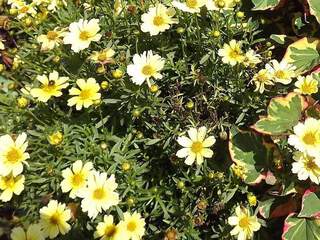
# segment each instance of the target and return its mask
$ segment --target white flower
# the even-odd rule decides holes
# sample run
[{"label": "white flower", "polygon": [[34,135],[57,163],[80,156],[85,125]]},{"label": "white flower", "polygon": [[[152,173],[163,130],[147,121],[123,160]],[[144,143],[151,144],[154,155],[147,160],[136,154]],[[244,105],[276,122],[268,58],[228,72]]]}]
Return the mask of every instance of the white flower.
[{"label": "white flower", "polygon": [[250,49],[250,50],[246,52],[245,56],[245,60],[243,62],[244,65],[248,67],[253,67],[261,62],[261,56],[254,51],[255,50]]},{"label": "white flower", "polygon": [[54,30],[46,32],[48,33],[46,34],[42,34],[37,37],[37,42],[41,43],[41,51],[46,51],[51,50],[63,43],[62,37],[66,34],[65,33],[64,31],[59,31],[56,27]]},{"label": "white flower", "polygon": [[274,82],[272,81],[272,77],[267,69],[261,69],[260,71],[253,76],[252,81],[255,85],[256,86],[255,91],[257,91],[262,94],[265,90],[265,85],[274,85]]},{"label": "white flower", "polygon": [[163,69],[165,61],[158,55],[157,54],[153,55],[152,51],[147,51],[149,52],[144,51],[141,55],[135,54],[133,57],[133,64],[130,64],[127,68],[127,72],[131,77],[132,82],[138,85],[142,85],[145,80],[147,81],[149,87],[152,85],[149,81],[150,78],[160,79],[163,77],[162,76],[159,72]]},{"label": "white flower", "polygon": [[196,159],[196,163],[199,165],[203,163],[204,158],[211,158],[213,155],[213,151],[209,148],[214,144],[216,140],[214,136],[210,136],[207,138],[205,138],[207,133],[207,128],[205,127],[200,127],[199,129],[193,128],[188,129],[188,134],[190,138],[184,136],[180,137],[178,137],[177,141],[183,148],[176,153],[176,156],[180,158],[186,158],[184,162],[188,165],[192,165]]},{"label": "white flower", "polygon": [[151,36],[152,35],[156,35],[170,28],[170,24],[178,23],[177,22],[177,20],[172,18],[175,14],[175,10],[172,8],[168,8],[160,3],[156,5],[156,6],[149,9],[148,13],[143,14],[141,18],[143,22],[141,26],[141,30],[144,32],[149,32]]},{"label": "white flower", "polygon": [[315,159],[315,157],[310,156],[305,153],[299,152],[295,152],[293,158],[296,162],[292,163],[292,172],[298,175],[298,179],[301,180],[307,180],[309,177],[312,182],[319,184],[320,176],[320,159],[318,155]]},{"label": "white flower", "polygon": [[276,60],[271,60],[269,64],[266,64],[266,68],[270,73],[272,75],[273,81],[281,83],[286,85],[287,84],[291,83],[293,77],[294,78],[296,76],[295,72],[295,68],[293,65],[289,64],[284,61],[280,62],[280,63]]},{"label": "white flower", "polygon": [[177,1],[173,1],[172,4],[175,7],[185,12],[194,13],[198,13],[200,12],[200,8],[204,6],[206,4],[206,0],[186,0],[183,2]]},{"label": "white flower", "polygon": [[242,63],[245,59],[245,57],[241,48],[242,45],[241,42],[239,42],[233,39],[233,40],[230,41],[229,44],[225,43],[224,44],[222,49],[219,49],[218,54],[222,59],[223,63],[230,64],[231,66],[235,66],[238,63]]},{"label": "white flower", "polygon": [[22,5],[18,5],[16,6],[18,11],[17,19],[21,19],[25,17],[29,14],[29,15],[34,16],[38,13],[37,12],[33,5],[34,4],[27,4],[23,2],[23,4]]},{"label": "white flower", "polygon": [[97,34],[100,30],[99,24],[99,20],[97,19],[91,19],[90,21],[81,19],[77,22],[74,22],[70,24],[69,28],[69,32],[67,33],[66,34],[63,40],[65,45],[66,44],[71,44],[71,48],[74,52],[78,52],[85,49],[89,47],[90,43],[93,41],[98,42],[101,38],[101,34]]}]

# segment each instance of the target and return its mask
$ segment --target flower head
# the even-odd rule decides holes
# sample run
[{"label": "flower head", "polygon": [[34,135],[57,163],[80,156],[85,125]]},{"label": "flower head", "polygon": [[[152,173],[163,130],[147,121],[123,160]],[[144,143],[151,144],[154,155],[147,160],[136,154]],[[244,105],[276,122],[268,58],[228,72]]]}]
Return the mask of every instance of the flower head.
[{"label": "flower head", "polygon": [[175,14],[175,10],[172,8],[168,8],[159,2],[155,7],[150,8],[147,13],[143,14],[141,18],[143,22],[141,26],[141,30],[144,32],[149,32],[151,36],[156,35],[170,28],[170,25],[173,24],[177,23],[177,19],[172,18]]},{"label": "flower head", "polygon": [[298,76],[298,81],[295,82],[296,89],[294,91],[302,94],[309,95],[313,94],[318,92],[318,81],[315,79],[314,79],[312,75],[309,75],[305,77],[303,76]]},{"label": "flower head", "polygon": [[63,235],[70,231],[71,228],[67,221],[69,221],[71,217],[71,212],[68,208],[67,210],[65,204],[59,203],[58,201],[54,200],[50,200],[50,201],[46,207],[42,207],[40,210],[40,223],[42,227],[45,236],[50,238],[51,239],[56,238],[60,232]]},{"label": "flower head", "polygon": [[223,63],[225,63],[229,64],[233,66],[237,64],[238,63],[242,63],[245,59],[245,57],[242,51],[241,47],[241,43],[236,41],[237,40],[231,40],[228,45],[227,43],[224,44],[222,49],[219,49],[218,54],[222,59]]},{"label": "flower head", "polygon": [[61,45],[63,42],[62,38],[65,34],[65,32],[60,30],[60,32],[57,28],[55,29],[46,33],[48,34],[42,34],[37,37],[37,40],[40,44],[41,42],[41,51],[46,51],[54,49],[57,46]]},{"label": "flower head", "polygon": [[227,10],[231,10],[235,7],[236,3],[234,0],[207,0],[206,6],[208,10],[218,10],[222,9]]},{"label": "flower head", "polygon": [[312,156],[316,156],[320,154],[320,120],[319,120],[312,118],[307,118],[304,123],[299,123],[293,128],[294,132],[294,134],[290,135],[288,141],[289,144],[293,146],[298,150],[301,152],[304,152]]},{"label": "flower head", "polygon": [[146,80],[150,88],[151,84],[149,81],[150,78],[160,79],[163,77],[162,76],[159,72],[163,69],[165,61],[158,55],[157,54],[153,55],[152,51],[147,51],[149,52],[144,51],[141,55],[135,54],[133,57],[133,64],[131,64],[127,67],[127,71],[128,73],[131,77],[131,79],[135,84],[140,85]]},{"label": "flower head", "polygon": [[266,68],[270,73],[274,82],[278,82],[283,84],[287,84],[291,83],[293,77],[294,78],[296,76],[295,72],[295,68],[293,65],[286,63],[288,62],[283,61],[279,63],[277,60],[271,60],[269,64],[266,65]]},{"label": "flower head", "polygon": [[253,237],[253,233],[259,230],[261,226],[256,216],[251,216],[248,210],[243,208],[239,206],[237,206],[235,212],[236,212],[236,216],[232,216],[228,218],[228,222],[230,226],[235,226],[231,232],[230,233],[232,236],[236,235],[238,236],[238,240],[243,240],[250,239]]},{"label": "flower head", "polygon": [[261,56],[254,51],[255,50],[250,49],[250,50],[246,52],[245,56],[245,60],[243,62],[244,65],[248,67],[253,67],[260,63],[261,61]]},{"label": "flower head", "polygon": [[312,182],[319,184],[320,180],[320,159],[317,155],[317,158],[310,156],[305,153],[299,152],[295,152],[293,158],[295,161],[292,165],[292,172],[298,175],[298,179],[301,180],[307,180],[309,177]]},{"label": "flower head", "polygon": [[104,221],[97,224],[96,230],[94,234],[94,238],[100,238],[100,240],[119,240],[130,239],[125,237],[125,234],[119,226],[114,223],[114,221],[113,216],[109,215],[105,215],[104,217]]},{"label": "flower head", "polygon": [[99,94],[100,87],[99,85],[94,78],[90,78],[86,81],[83,79],[78,79],[76,82],[78,86],[80,89],[74,87],[69,90],[69,94],[73,96],[68,101],[68,106],[72,106],[76,105],[76,110],[80,110],[83,108],[81,107],[87,108],[92,105],[93,105],[96,100],[100,100],[101,96],[100,92]]},{"label": "flower head", "polygon": [[34,16],[38,13],[37,12],[33,4],[27,4],[23,2],[21,3],[23,4],[18,4],[14,6],[17,8],[18,12],[17,19],[21,19],[27,16],[28,15]]},{"label": "flower head", "polygon": [[24,188],[25,177],[22,175],[17,176],[15,177],[10,174],[11,175],[4,176],[0,176],[0,189],[3,191],[0,196],[0,200],[4,202],[6,202],[10,201],[13,195],[13,194],[18,195],[20,195]]},{"label": "flower head", "polygon": [[98,51],[93,52],[93,53],[90,57],[90,58],[93,62],[103,64],[112,63],[114,61],[112,57],[114,56],[115,52],[113,49],[109,48],[105,49],[101,50],[103,51],[96,52]]},{"label": "flower head", "polygon": [[100,40],[101,36],[102,35],[97,33],[100,31],[99,22],[99,20],[97,19],[86,20],[80,19],[79,22],[75,22],[70,24],[69,28],[69,32],[67,33],[66,34],[63,40],[65,45],[66,44],[71,44],[71,48],[74,52],[78,52],[85,49],[89,47],[89,46],[92,41],[96,42]]},{"label": "flower head", "polygon": [[176,153],[176,155],[180,158],[186,158],[184,162],[188,165],[192,165],[196,159],[196,163],[199,165],[203,163],[204,158],[211,158],[213,155],[213,151],[209,148],[214,144],[216,140],[214,136],[210,136],[207,138],[205,138],[207,133],[207,128],[205,127],[201,127],[198,129],[194,128],[190,128],[188,131],[189,138],[185,136],[179,137],[177,140],[178,142],[183,148]]},{"label": "flower head", "polygon": [[55,132],[48,136],[48,140],[51,145],[57,145],[61,144],[61,143],[63,140],[63,135],[60,131],[56,131],[58,132]]},{"label": "flower head", "polygon": [[44,240],[45,238],[43,235],[43,233],[40,225],[38,224],[30,224],[26,232],[22,227],[17,227],[12,229],[11,234],[10,236],[12,240]]},{"label": "flower head", "polygon": [[83,212],[87,212],[90,218],[94,218],[101,212],[108,209],[112,206],[119,204],[119,195],[114,191],[117,187],[117,182],[116,184],[114,175],[111,175],[108,179],[106,173],[93,172],[88,178],[88,184],[84,194],[84,198],[81,203],[81,205]]},{"label": "flower head", "polygon": [[12,171],[12,173],[14,177],[22,173],[23,169],[23,163],[26,163],[26,159],[30,158],[29,157],[29,154],[25,152],[28,145],[28,143],[26,140],[27,136],[24,132],[18,136],[16,140],[14,141],[11,136],[7,135],[1,136],[0,139],[0,175],[5,176],[9,175]]},{"label": "flower head", "polygon": [[258,93],[263,93],[265,89],[265,85],[274,85],[274,82],[272,81],[272,77],[267,69],[261,69],[258,73],[254,75],[252,80],[256,87],[255,90],[256,91],[260,92]]},{"label": "flower head", "polygon": [[204,6],[206,4],[206,0],[186,0],[182,2],[178,1],[173,1],[172,4],[175,7],[185,12],[194,13],[198,13],[200,12],[200,8]]},{"label": "flower head", "polygon": [[53,72],[48,75],[50,76],[42,75],[37,76],[37,80],[42,84],[39,88],[35,88],[31,89],[30,94],[35,98],[42,102],[47,102],[50,98],[54,97],[58,97],[62,96],[62,89],[65,89],[69,84],[66,82],[70,79],[67,77],[59,77],[59,73],[57,71],[53,71]]},{"label": "flower head", "polygon": [[119,223],[119,226],[124,233],[126,233],[126,234],[128,238],[126,239],[139,240],[140,240],[144,234],[145,232],[145,220],[142,218],[140,213],[135,212],[132,214],[128,213],[130,212],[125,212],[124,215],[124,220]]},{"label": "flower head", "polygon": [[77,160],[74,164],[73,162],[72,168],[68,168],[62,171],[62,175],[64,179],[61,183],[62,192],[66,193],[70,191],[70,196],[71,198],[75,198],[76,196],[80,197],[84,197],[87,185],[87,180],[90,174],[93,167],[93,165],[90,161],[84,164],[81,160]]}]

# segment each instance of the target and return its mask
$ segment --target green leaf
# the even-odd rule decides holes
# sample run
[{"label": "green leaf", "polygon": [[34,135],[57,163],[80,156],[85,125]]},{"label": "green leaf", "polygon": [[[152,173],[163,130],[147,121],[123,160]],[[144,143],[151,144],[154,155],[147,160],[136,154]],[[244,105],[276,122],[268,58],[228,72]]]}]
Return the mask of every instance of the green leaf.
[{"label": "green leaf", "polygon": [[301,210],[298,216],[299,217],[304,217],[308,218],[315,217],[319,217],[320,215],[320,203],[319,194],[317,194],[311,191],[307,190],[304,195],[302,199],[302,205]]},{"label": "green leaf", "polygon": [[263,173],[267,170],[266,165],[267,167],[269,161],[270,155],[270,146],[264,143],[262,136],[250,131],[241,131],[236,128],[232,128],[230,132],[229,150],[232,160],[238,165],[243,167],[246,170],[244,182],[248,184],[256,184],[260,182],[264,177]]},{"label": "green leaf", "polygon": [[320,4],[319,0],[308,0],[309,5],[310,9],[310,13],[315,16],[318,22],[320,23]]},{"label": "green leaf", "polygon": [[262,117],[256,124],[251,127],[259,132],[266,134],[273,135],[277,135],[285,133],[289,130],[296,125],[301,117],[302,111],[306,108],[306,104],[305,99],[301,96],[295,93],[290,93],[284,97],[277,97],[272,99],[268,107],[267,111],[268,115],[266,117]]},{"label": "green leaf", "polygon": [[284,229],[282,237],[283,240],[319,240],[320,238],[320,228],[315,219],[298,218],[292,215],[289,215],[287,219],[285,220]]},{"label": "green leaf", "polygon": [[280,0],[252,0],[253,4],[255,5],[253,9],[254,10],[264,10],[272,8],[277,6],[280,2]]}]

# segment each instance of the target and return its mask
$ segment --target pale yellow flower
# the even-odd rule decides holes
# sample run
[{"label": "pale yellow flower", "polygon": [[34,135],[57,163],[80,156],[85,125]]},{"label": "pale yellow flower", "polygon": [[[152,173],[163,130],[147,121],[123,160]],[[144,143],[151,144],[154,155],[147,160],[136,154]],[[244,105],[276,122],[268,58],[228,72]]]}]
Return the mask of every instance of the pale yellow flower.
[{"label": "pale yellow flower", "polygon": [[178,1],[173,1],[172,4],[175,7],[185,12],[194,13],[198,13],[200,12],[200,8],[204,6],[206,4],[206,0],[186,0],[182,2]]},{"label": "pale yellow flower", "polygon": [[261,63],[261,56],[254,51],[255,50],[250,49],[250,50],[246,52],[245,56],[245,60],[243,62],[244,65],[248,67],[253,67],[260,63]]},{"label": "pale yellow flower", "polygon": [[102,35],[98,33],[100,31],[99,20],[97,19],[85,20],[81,19],[77,22],[74,22],[70,24],[69,28],[69,32],[67,32],[64,38],[64,44],[71,44],[71,48],[74,52],[78,52],[85,49],[89,47],[89,46],[92,41],[96,42],[99,41]]},{"label": "pale yellow flower", "polygon": [[207,0],[206,5],[207,9],[210,10],[218,10],[222,9],[227,10],[232,10],[236,5],[236,4],[235,0]]},{"label": "pale yellow flower", "polygon": [[255,91],[259,91],[257,92],[262,93],[265,91],[265,85],[274,85],[274,82],[272,81],[272,77],[267,69],[261,69],[258,73],[254,75],[252,81],[255,85],[256,86]]},{"label": "pale yellow flower", "polygon": [[27,4],[23,2],[23,4],[22,5],[18,5],[14,6],[17,7],[18,12],[17,19],[21,19],[27,16],[28,15],[35,16],[37,13],[36,9],[35,9],[33,4]]},{"label": "pale yellow flower", "polygon": [[237,240],[247,240],[252,238],[254,233],[260,229],[261,225],[258,221],[257,217],[255,216],[251,216],[248,210],[243,208],[239,206],[237,206],[235,212],[236,212],[236,216],[232,216],[228,218],[228,221],[229,225],[234,226],[233,230],[229,233],[233,236],[237,236]]},{"label": "pale yellow flower", "polygon": [[10,236],[12,240],[44,240],[43,231],[42,233],[41,226],[38,224],[30,224],[26,232],[22,227],[16,227],[12,229],[11,234]]},{"label": "pale yellow flower", "polygon": [[58,132],[55,132],[48,136],[48,140],[51,145],[57,145],[61,144],[61,143],[63,140],[63,135],[60,131],[56,131]]},{"label": "pale yellow flower", "polygon": [[44,233],[44,236],[49,238],[52,239],[56,238],[59,234],[60,232],[63,236],[64,235],[70,231],[71,227],[68,223],[71,217],[71,211],[68,209],[66,209],[66,205],[58,202],[59,201],[54,200],[50,200],[50,201],[46,207],[42,207],[40,210],[40,223]]},{"label": "pale yellow flower", "polygon": [[184,162],[188,165],[192,165],[193,164],[195,160],[198,165],[202,164],[204,160],[204,158],[210,158],[213,156],[213,152],[210,148],[215,142],[216,140],[214,136],[210,136],[206,138],[207,131],[207,127],[201,127],[198,129],[194,128],[190,128],[188,131],[189,138],[185,136],[179,137],[178,137],[177,141],[183,148],[176,153],[176,156],[180,158],[186,158]]},{"label": "pale yellow flower", "polygon": [[141,240],[145,233],[145,222],[144,218],[142,218],[140,213],[135,212],[132,214],[128,213],[130,212],[125,212],[124,215],[124,220],[119,223],[119,228],[123,231],[127,237],[127,239],[137,240]]},{"label": "pale yellow flower", "polygon": [[0,196],[0,200],[4,202],[6,202],[10,201],[14,194],[19,196],[24,189],[25,176],[21,175],[15,177],[11,174],[7,176],[0,176],[0,189],[3,191]]},{"label": "pale yellow flower", "polygon": [[312,75],[309,75],[305,77],[303,76],[298,76],[297,80],[294,85],[296,86],[296,89],[294,91],[299,93],[301,94],[310,95],[318,92],[318,81],[315,79],[314,79]]},{"label": "pale yellow flower", "polygon": [[236,41],[237,40],[231,40],[228,45],[227,43],[224,44],[222,49],[219,49],[218,54],[222,59],[223,63],[229,64],[232,66],[236,65],[238,63],[244,63],[242,62],[246,59],[245,58],[244,54],[241,48],[241,43]]},{"label": "pale yellow flower", "polygon": [[75,97],[71,97],[68,101],[68,106],[72,106],[76,105],[76,110],[80,110],[83,108],[81,107],[87,108],[92,105],[93,105],[95,101],[100,100],[101,96],[99,92],[100,88],[100,86],[96,81],[94,78],[90,78],[86,81],[83,79],[78,79],[76,82],[79,89],[74,87],[69,90],[69,94]]},{"label": "pale yellow flower", "polygon": [[22,173],[23,169],[23,163],[27,164],[25,160],[29,158],[29,154],[26,151],[28,144],[26,140],[27,136],[24,132],[18,136],[16,140],[14,141],[10,135],[5,135],[0,137],[0,175],[5,176],[9,175],[12,171],[12,173],[14,177]]},{"label": "pale yellow flower", "polygon": [[96,228],[96,230],[94,234],[94,238],[98,238],[101,240],[125,240],[129,239],[129,238],[125,236],[125,231],[124,231],[117,225],[114,222],[113,216],[109,215],[105,215],[104,217],[104,221],[103,222],[99,222]]},{"label": "pale yellow flower", "polygon": [[293,158],[296,161],[292,163],[292,173],[294,173],[298,175],[298,179],[301,180],[307,180],[309,177],[311,181],[317,184],[319,184],[320,180],[320,160],[319,156],[313,157],[308,155],[308,154],[300,152],[295,152]]},{"label": "pale yellow flower", "polygon": [[94,51],[89,58],[90,59],[94,62],[96,63],[105,64],[114,62],[113,55],[114,57],[115,51],[113,49],[109,48],[105,49],[104,49],[98,52],[99,51]]},{"label": "pale yellow flower", "polygon": [[59,73],[57,71],[53,71],[53,72],[49,74],[49,76],[45,75],[41,75],[37,76],[37,80],[42,84],[41,87],[31,89],[30,93],[33,97],[42,102],[47,102],[50,98],[54,97],[58,97],[62,96],[62,90],[66,88],[69,84],[66,82],[70,79],[67,77],[59,77]]},{"label": "pale yellow flower", "polygon": [[177,23],[177,19],[174,19],[175,12],[174,8],[168,8],[164,5],[160,3],[159,3],[155,6],[150,8],[147,13],[143,14],[141,18],[143,22],[141,26],[141,30],[144,32],[149,32],[151,36],[156,35],[169,29],[171,25]]},{"label": "pale yellow flower", "polygon": [[295,68],[293,65],[289,64],[284,61],[280,62],[280,63],[276,60],[271,60],[269,64],[266,65],[266,68],[270,73],[272,77],[274,82],[278,82],[286,85],[290,83],[291,83],[293,77],[294,78],[296,76],[295,72]]},{"label": "pale yellow flower", "polygon": [[70,194],[69,194],[71,198],[80,197],[85,197],[86,190],[87,184],[87,180],[93,168],[93,164],[90,162],[88,162],[84,164],[81,160],[77,160],[74,164],[73,162],[72,168],[68,168],[62,171],[62,175],[64,179],[61,183],[60,185],[62,190],[62,192],[67,193],[65,192],[70,192]]},{"label": "pale yellow flower", "polygon": [[63,43],[62,37],[65,35],[65,32],[61,30],[59,32],[58,28],[53,29],[55,30],[49,31],[48,30],[47,34],[43,34],[38,36],[37,39],[38,42],[41,43],[41,51],[46,51],[51,50],[60,45]]}]

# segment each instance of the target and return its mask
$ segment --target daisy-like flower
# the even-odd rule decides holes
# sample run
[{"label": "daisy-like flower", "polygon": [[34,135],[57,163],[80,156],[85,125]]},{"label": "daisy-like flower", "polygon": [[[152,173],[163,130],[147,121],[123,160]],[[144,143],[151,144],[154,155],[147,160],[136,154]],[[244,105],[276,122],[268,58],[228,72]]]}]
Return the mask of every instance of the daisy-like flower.
[{"label": "daisy-like flower", "polygon": [[49,31],[48,30],[47,34],[43,34],[38,36],[37,38],[37,42],[41,44],[41,51],[46,51],[51,50],[60,45],[63,43],[62,37],[65,35],[65,32],[61,30],[59,32],[58,28],[53,29],[55,30]]},{"label": "daisy-like flower", "polygon": [[94,238],[98,238],[101,240],[121,240],[130,239],[127,237],[125,237],[125,232],[117,225],[114,222],[113,216],[109,215],[105,215],[104,217],[104,221],[103,222],[99,222],[96,228],[96,230],[94,234]]},{"label": "daisy-like flower", "polygon": [[97,19],[91,19],[90,21],[81,19],[80,18],[79,22],[75,22],[71,23],[69,27],[69,31],[65,36],[63,40],[65,45],[66,44],[71,44],[71,48],[74,52],[78,52],[85,49],[89,47],[89,46],[92,41],[96,42],[100,40],[102,35],[98,33],[100,31],[99,20]]},{"label": "daisy-like flower", "polygon": [[24,189],[25,176],[21,175],[15,177],[11,174],[7,176],[1,176],[0,179],[0,189],[3,191],[0,196],[0,200],[4,202],[6,202],[10,201],[14,194],[19,196]]},{"label": "daisy-like flower", "polygon": [[294,134],[290,135],[288,139],[288,143],[293,146],[298,150],[301,152],[304,152],[312,156],[316,156],[320,154],[320,120],[319,120],[312,118],[307,118],[304,123],[299,123],[293,128],[294,132]]},{"label": "daisy-like flower", "polygon": [[38,224],[30,224],[26,232],[22,227],[17,227],[12,229],[11,234],[10,236],[12,240],[44,240],[43,231],[42,233],[41,226]]},{"label": "daisy-like flower", "polygon": [[23,4],[19,5],[21,4],[14,6],[17,7],[18,12],[17,19],[21,19],[27,16],[28,15],[35,16],[37,13],[36,9],[35,9],[33,4],[27,4],[23,2]]},{"label": "daisy-like flower", "polygon": [[114,57],[115,51],[113,49],[109,48],[105,49],[102,49],[104,50],[98,52],[96,51],[95,50],[89,58],[89,59],[96,63],[105,64],[106,64],[114,62],[113,55]]},{"label": "daisy-like flower", "polygon": [[206,5],[207,9],[210,10],[218,10],[222,9],[227,10],[232,10],[235,6],[236,4],[234,0],[207,0]]},{"label": "daisy-like flower", "polygon": [[76,105],[76,110],[80,110],[83,108],[81,107],[87,108],[95,103],[95,101],[100,100],[101,96],[100,92],[99,94],[100,87],[99,85],[94,78],[90,78],[86,81],[83,79],[78,79],[76,82],[78,86],[80,89],[74,87],[69,90],[69,94],[75,97],[71,97],[68,101],[68,106],[72,106]]},{"label": "daisy-like flower", "polygon": [[28,144],[26,140],[27,136],[24,132],[17,137],[15,141],[14,141],[10,135],[5,135],[0,137],[0,175],[5,176],[9,175],[12,171],[12,173],[14,177],[22,173],[23,169],[23,163],[27,164],[26,163],[26,159],[28,159],[29,155],[26,151]]},{"label": "daisy-like flower", "polygon": [[296,86],[296,89],[294,91],[299,93],[301,94],[310,95],[318,92],[318,81],[315,79],[314,79],[312,75],[309,75],[305,77],[303,76],[298,76],[297,80],[294,85]]},{"label": "daisy-like flower", "polygon": [[20,0],[7,0],[7,4],[11,5],[11,7],[14,7],[19,8],[19,7],[24,5],[25,4],[24,1]]},{"label": "daisy-like flower", "polygon": [[240,207],[241,206],[237,206],[235,210],[236,216],[232,216],[228,218],[228,222],[230,226],[235,226],[231,232],[229,233],[233,236],[238,235],[237,239],[240,240],[244,240],[251,239],[253,236],[254,232],[258,231],[260,229],[261,225],[258,221],[257,217],[255,216],[251,216],[248,210]]},{"label": "daisy-like flower", "polygon": [[56,237],[60,234],[64,235],[70,231],[71,227],[68,223],[71,217],[71,211],[68,209],[66,209],[66,205],[58,202],[59,201],[54,200],[50,200],[50,201],[46,207],[42,207],[40,210],[40,223],[44,233],[44,236],[49,238],[52,239]]},{"label": "daisy-like flower", "polygon": [[266,64],[266,68],[270,73],[272,77],[274,82],[278,82],[286,85],[290,83],[291,83],[293,77],[294,78],[296,76],[295,72],[295,68],[293,65],[289,64],[284,61],[280,62],[280,63],[276,60],[271,60],[269,64]]},{"label": "daisy-like flower", "polygon": [[176,153],[176,156],[180,158],[186,158],[184,162],[188,165],[192,165],[193,164],[195,160],[198,165],[202,164],[204,160],[204,158],[210,158],[213,156],[213,152],[210,148],[216,141],[215,137],[210,135],[207,139],[206,137],[207,131],[207,127],[201,127],[198,129],[194,128],[190,128],[188,131],[189,138],[185,136],[178,137],[177,141],[183,148]]},{"label": "daisy-like flower", "polygon": [[261,63],[261,56],[254,51],[255,50],[250,49],[250,50],[246,52],[245,56],[245,60],[243,62],[244,65],[248,67],[252,67],[251,68],[255,66],[260,63]]},{"label": "daisy-like flower", "polygon": [[128,238],[126,239],[138,240],[142,239],[142,237],[145,233],[145,220],[142,218],[140,213],[135,212],[132,214],[128,213],[130,212],[125,212],[124,215],[124,220],[119,223],[119,226],[124,233],[126,234]]},{"label": "daisy-like flower", "polygon": [[172,18],[176,13],[174,9],[175,8],[168,8],[162,4],[160,3],[154,7],[150,8],[148,12],[142,15],[141,19],[142,19],[143,23],[141,26],[141,30],[144,32],[149,32],[151,36],[156,35],[169,29],[171,24],[174,24],[178,22],[177,19]]},{"label": "daisy-like flower", "polygon": [[82,211],[87,212],[89,217],[93,219],[101,212],[108,209],[112,206],[119,204],[119,194],[114,191],[118,187],[113,174],[108,179],[106,173],[93,172],[88,178],[88,184],[86,189],[85,196],[81,203]]},{"label": "daisy-like flower", "polygon": [[182,2],[178,1],[173,1],[172,4],[175,7],[185,12],[194,13],[198,13],[200,12],[200,8],[204,6],[206,4],[206,0],[186,0]]},{"label": "daisy-like flower", "polygon": [[158,73],[163,69],[165,61],[158,55],[157,54],[153,55],[152,51],[147,51],[149,52],[144,51],[141,55],[135,54],[133,57],[133,64],[130,64],[127,68],[127,72],[131,77],[132,82],[138,85],[142,85],[145,80],[147,81],[149,87],[151,87],[151,84],[149,80],[151,78],[160,79],[162,78],[162,74]]},{"label": "daisy-like flower", "polygon": [[50,98],[54,97],[58,97],[62,96],[62,89],[64,89],[70,85],[66,82],[70,79],[67,77],[59,77],[59,73],[57,71],[53,71],[53,72],[49,74],[49,76],[45,75],[41,75],[37,76],[37,80],[42,84],[41,87],[31,89],[30,94],[39,101],[43,102],[47,102]]},{"label": "daisy-like flower", "polygon": [[64,179],[60,185],[63,193],[64,192],[65,193],[70,191],[70,195],[68,195],[72,198],[79,197],[84,197],[85,195],[86,187],[87,183],[87,179],[90,174],[93,167],[93,165],[90,161],[84,164],[81,160],[77,160],[74,164],[73,162],[72,168],[68,168],[62,171],[62,175]]},{"label": "daisy-like flower", "polygon": [[252,81],[255,85],[256,86],[255,91],[257,91],[262,94],[263,93],[265,89],[265,85],[274,85],[274,82],[272,81],[272,77],[268,70],[266,69],[261,69],[258,73],[254,75]]},{"label": "daisy-like flower", "polygon": [[222,59],[223,63],[230,64],[231,66],[235,66],[238,63],[242,63],[245,59],[244,53],[243,52],[241,48],[241,43],[233,39],[233,40],[230,41],[228,45],[227,43],[224,44],[222,49],[219,49],[218,54]]},{"label": "daisy-like flower", "polygon": [[320,176],[320,160],[318,156],[316,158],[308,155],[305,153],[299,152],[295,152],[293,158],[296,162],[292,163],[292,172],[298,175],[298,179],[301,180],[307,180],[309,177],[312,182],[319,184]]}]

